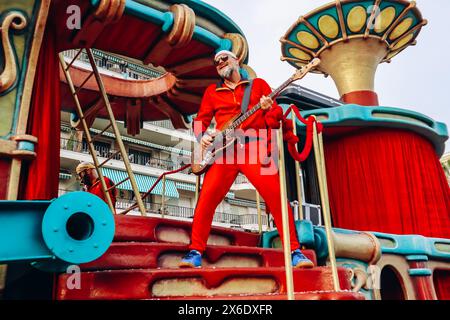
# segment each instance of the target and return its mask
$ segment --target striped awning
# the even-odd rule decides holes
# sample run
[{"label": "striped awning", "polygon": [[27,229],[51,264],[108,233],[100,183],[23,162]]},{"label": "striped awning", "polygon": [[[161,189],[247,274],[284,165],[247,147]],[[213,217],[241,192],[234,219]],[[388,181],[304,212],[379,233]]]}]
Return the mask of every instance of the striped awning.
[{"label": "striped awning", "polygon": [[59,175],[59,179],[64,180],[66,180],[71,179],[72,175],[67,173],[60,172]]},{"label": "striped awning", "polygon": [[[135,173],[134,175],[140,192],[144,193],[148,191],[152,186],[156,182],[157,178],[140,174]],[[117,183],[123,180],[129,175],[124,171],[107,168],[102,168],[103,175],[109,177],[113,182]],[[165,195],[166,197],[175,198],[179,198],[179,194],[174,181],[168,180],[166,178]],[[160,181],[152,191],[151,194],[162,195],[163,187],[162,181]],[[131,182],[128,180],[122,184],[118,186],[118,189],[127,190],[132,190]]]},{"label": "striped awning", "polygon": [[[194,192],[196,191],[196,187],[195,184],[186,183],[180,182],[176,182],[176,187],[180,190],[190,191]],[[233,192],[229,192],[226,194],[226,198],[233,199],[235,198],[235,194]]]}]

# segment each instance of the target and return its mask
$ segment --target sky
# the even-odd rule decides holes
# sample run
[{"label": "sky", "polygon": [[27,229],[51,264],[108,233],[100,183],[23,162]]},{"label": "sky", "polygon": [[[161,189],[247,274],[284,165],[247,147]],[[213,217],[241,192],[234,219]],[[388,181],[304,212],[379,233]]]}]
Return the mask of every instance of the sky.
[{"label": "sky", "polygon": [[[378,68],[375,80],[375,88],[382,106],[397,107],[420,112],[450,127],[450,43],[448,38],[448,23],[450,11],[450,0],[417,0],[417,5],[428,23],[422,30],[418,37],[416,46],[411,46],[394,58],[390,64],[381,64]],[[294,68],[287,63],[280,60],[281,54],[281,45],[279,40],[301,15],[305,15],[316,8],[332,1],[328,0],[206,0],[205,2],[220,10],[230,18],[240,27],[248,41],[250,53],[248,63],[256,72],[258,76],[266,80],[272,87],[276,87],[292,75]],[[316,74],[310,74],[297,83],[303,86],[335,98],[340,98],[332,78]],[[450,152],[450,142],[446,141],[446,152]]]}]

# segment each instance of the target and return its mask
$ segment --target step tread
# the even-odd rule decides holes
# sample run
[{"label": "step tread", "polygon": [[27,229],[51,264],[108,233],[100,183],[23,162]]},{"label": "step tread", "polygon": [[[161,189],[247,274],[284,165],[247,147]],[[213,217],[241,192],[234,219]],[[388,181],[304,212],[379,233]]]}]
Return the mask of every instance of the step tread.
[{"label": "step tread", "polygon": [[[100,270],[137,269],[165,267],[172,268],[179,265],[174,265],[174,260],[169,264],[163,260],[164,256],[170,255],[177,256],[180,261],[182,256],[189,251],[188,245],[183,244],[169,243],[123,242],[123,243],[114,242],[103,256],[94,261],[80,266],[82,270]],[[231,256],[243,258],[253,259],[254,267],[280,267],[284,266],[284,255],[282,249],[271,249],[256,247],[238,246],[208,246],[203,255],[203,263],[205,266],[210,265],[224,268],[220,264],[220,260]],[[311,250],[303,250],[303,253],[317,266],[317,262],[315,252]],[[227,265],[226,261],[223,265]]]},{"label": "step tread", "polygon": [[[174,228],[178,229],[186,234],[186,237],[190,237],[190,233],[192,225],[191,222],[169,219],[134,216],[114,215],[116,227],[114,241],[121,241],[164,242],[161,237],[158,231],[165,227]],[[235,230],[214,226],[211,229],[210,241],[215,235],[229,239],[231,245],[242,246],[259,246],[261,234]]]},{"label": "step tread", "polygon": [[[66,274],[59,276],[57,287],[57,298],[62,300],[79,299],[147,299],[167,297],[192,296],[198,295],[197,287],[204,292],[201,296],[218,295],[223,296],[223,287],[232,288],[233,296],[255,292],[248,292],[255,289],[254,284],[258,290],[265,290],[257,293],[277,293],[281,294],[286,293],[285,276],[285,270],[281,267],[259,268],[210,268],[188,269],[149,269],[82,272],[80,281],[84,285],[78,290],[68,289],[67,284],[70,280],[71,274]],[[330,267],[317,267],[309,269],[293,269],[295,292],[320,291],[328,291],[333,290],[332,274]],[[349,270],[343,268],[338,268],[341,290],[351,290]],[[190,292],[185,294],[180,289]],[[258,287],[262,283],[263,289]]]}]

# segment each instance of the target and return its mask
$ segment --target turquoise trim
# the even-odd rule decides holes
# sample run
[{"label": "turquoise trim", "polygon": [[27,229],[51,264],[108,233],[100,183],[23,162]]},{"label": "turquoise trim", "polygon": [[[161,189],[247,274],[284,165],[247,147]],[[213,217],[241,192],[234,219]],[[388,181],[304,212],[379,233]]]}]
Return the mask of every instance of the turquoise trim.
[{"label": "turquoise trim", "polygon": [[[113,216],[108,206],[103,200],[98,197],[86,192],[72,192],[66,194],[51,202],[44,215],[41,228],[44,241],[48,248],[55,256],[64,261],[74,264],[85,263],[96,259],[103,255],[109,247],[113,239],[115,231],[115,224]],[[68,232],[74,228],[74,232],[79,238],[73,236]],[[74,227],[70,228],[71,221]]]},{"label": "turquoise trim", "polygon": [[409,269],[408,271],[409,275],[413,277],[416,276],[430,276],[432,275],[432,271],[430,269],[424,268],[418,268],[416,269]]},{"label": "turquoise trim", "polygon": [[[0,201],[0,264],[16,262],[31,262],[44,261],[54,266],[66,263],[75,264],[91,262],[101,256],[111,244],[115,229],[114,218],[106,203],[96,196],[86,192],[74,192],[50,201]],[[79,212],[89,217],[70,224],[71,218]],[[69,234],[67,227],[68,223],[75,228],[73,233]],[[76,235],[85,235],[77,240]],[[83,224],[90,219],[91,223]],[[86,234],[80,231],[88,231]]]},{"label": "turquoise trim", "polygon": [[428,256],[424,255],[410,255],[406,256],[406,258],[408,261],[429,261]]},{"label": "turquoise trim", "polygon": [[[350,104],[332,108],[327,108],[305,111],[301,112],[302,116],[306,118],[312,115],[319,117],[324,115],[327,119],[320,119],[320,121],[325,127],[344,126],[358,126],[399,128],[414,131],[428,138],[435,146],[438,155],[442,155],[445,149],[445,143],[449,137],[447,126],[443,123],[434,121],[433,119],[420,113],[404,109],[389,107],[370,107]],[[297,119],[297,125],[300,134],[304,134],[306,126]],[[402,117],[407,117],[412,119],[399,118],[395,118],[390,115]],[[286,109],[290,106],[283,103],[282,107]]]},{"label": "turquoise trim", "polygon": [[[140,174],[134,173],[135,178],[138,188],[141,193],[146,193],[152,186],[156,182],[157,178]],[[127,173],[125,171],[117,170],[109,168],[102,168],[102,174],[107,177],[111,179],[114,183],[118,183],[128,177]],[[166,179],[165,196],[172,198],[179,198],[179,194],[174,181]],[[162,195],[163,187],[162,179],[155,187],[150,194]],[[119,189],[132,191],[133,189],[131,184],[129,180],[123,183],[117,187]]]},{"label": "turquoise trim", "polygon": [[409,256],[414,255],[426,256],[430,258],[440,259],[450,261],[450,252],[439,251],[436,247],[437,244],[443,244],[450,245],[450,239],[433,238],[429,238],[419,235],[396,235],[377,232],[372,232],[379,240],[386,239],[393,243],[393,247],[389,247],[382,245],[382,253],[386,253]]},{"label": "turquoise trim", "polygon": [[[402,255],[411,261],[426,261],[430,259],[450,261],[450,250],[446,251],[438,250],[438,247],[444,245],[450,247],[450,239],[433,238],[429,238],[419,235],[396,235],[369,231],[380,240],[382,254],[389,254]],[[310,221],[295,221],[298,238],[301,244],[316,251],[318,260],[322,261],[328,257],[328,251],[326,233],[324,227],[312,226]],[[272,248],[275,238],[279,237],[278,230],[263,233],[261,245],[266,248]],[[346,229],[334,228],[332,232],[344,234],[357,234],[361,232]],[[389,244],[388,246],[384,240],[387,240]]]},{"label": "turquoise trim", "polygon": [[[157,24],[162,26],[162,31],[166,33],[170,32],[174,22],[173,14],[170,12],[162,12],[132,0],[127,0],[125,8],[125,12],[146,21]],[[190,0],[186,0],[184,1],[172,1],[175,3],[184,3],[190,6],[194,11],[203,13],[212,21],[220,25],[227,27],[225,31],[236,32],[244,36],[241,30],[227,17],[212,7],[202,2]],[[201,27],[196,25],[194,29],[193,39],[197,40],[216,49],[223,48],[227,48],[228,51],[231,47],[231,41],[228,39],[224,39]],[[91,0],[91,2],[94,6],[98,6],[98,0]]]},{"label": "turquoise trim", "polygon": [[33,152],[35,151],[35,144],[31,142],[27,141],[20,141],[18,144],[17,150],[21,150]]}]

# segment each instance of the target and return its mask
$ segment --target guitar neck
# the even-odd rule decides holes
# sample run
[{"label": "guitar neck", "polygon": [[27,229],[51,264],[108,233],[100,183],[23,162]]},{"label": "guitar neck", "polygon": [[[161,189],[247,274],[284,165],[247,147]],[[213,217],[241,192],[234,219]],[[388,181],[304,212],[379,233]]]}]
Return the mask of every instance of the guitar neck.
[{"label": "guitar neck", "polygon": [[[246,120],[255,113],[261,108],[261,104],[259,102],[258,104],[249,110],[241,116],[235,121],[233,123],[230,127],[229,129],[235,129],[238,127]],[[292,78],[290,78],[287,80],[270,94],[269,94],[268,98],[269,97],[272,99],[277,96],[278,96],[280,92],[284,89],[293,81]]]}]

